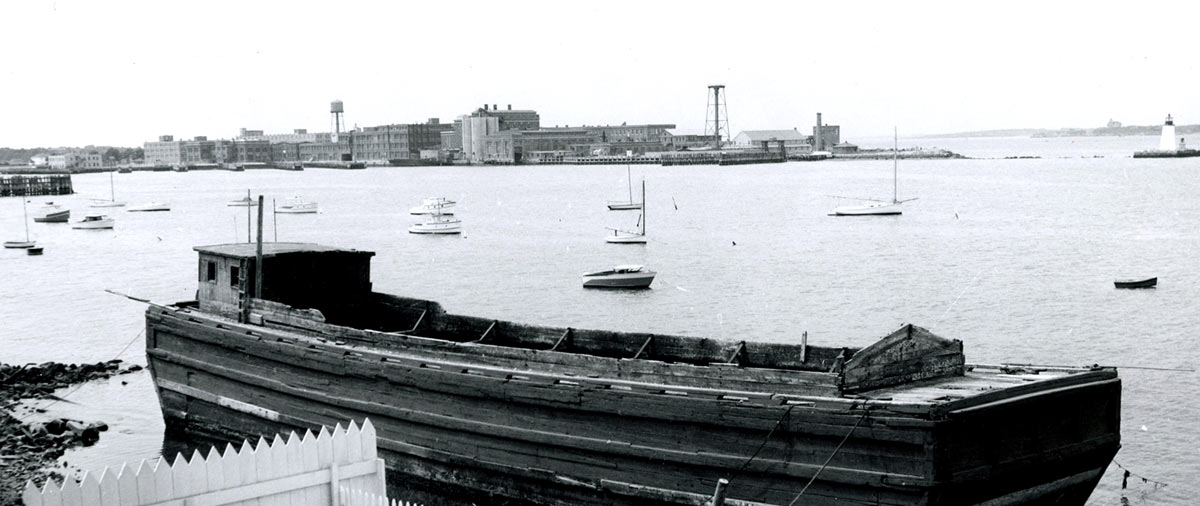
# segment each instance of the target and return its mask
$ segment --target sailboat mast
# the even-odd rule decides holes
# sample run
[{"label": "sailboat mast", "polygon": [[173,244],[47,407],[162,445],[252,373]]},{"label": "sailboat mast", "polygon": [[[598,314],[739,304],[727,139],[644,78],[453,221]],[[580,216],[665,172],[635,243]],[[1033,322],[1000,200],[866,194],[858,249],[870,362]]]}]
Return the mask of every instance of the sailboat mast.
[{"label": "sailboat mast", "polygon": [[627,181],[629,196],[629,201],[632,205],[633,202],[632,197],[632,193],[631,174],[629,165],[627,162]]},{"label": "sailboat mast", "polygon": [[898,203],[898,194],[897,190],[898,182],[898,133],[896,127],[894,127],[894,154],[893,159],[894,165],[893,203]]},{"label": "sailboat mast", "polygon": [[110,172],[110,200],[115,203],[115,194],[113,178],[113,174],[114,173]]},{"label": "sailboat mast", "polygon": [[26,198],[24,194],[22,194],[23,213],[24,221],[26,236],[26,242],[30,242],[29,241],[28,220],[26,206]]},{"label": "sailboat mast", "polygon": [[645,235],[646,213],[645,185],[645,181],[643,179],[642,186],[642,216],[641,231],[643,236]]}]

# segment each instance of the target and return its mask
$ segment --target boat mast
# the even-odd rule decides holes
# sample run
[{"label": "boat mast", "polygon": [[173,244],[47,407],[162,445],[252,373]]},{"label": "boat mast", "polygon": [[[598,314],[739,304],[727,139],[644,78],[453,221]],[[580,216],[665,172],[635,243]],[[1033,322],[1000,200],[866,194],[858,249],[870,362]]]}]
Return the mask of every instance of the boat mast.
[{"label": "boat mast", "polygon": [[26,196],[22,192],[22,197],[23,213],[25,229],[26,237],[26,242],[29,242],[28,221],[26,206]]},{"label": "boat mast", "polygon": [[893,157],[894,165],[893,203],[899,203],[897,191],[898,179],[898,135],[895,125],[894,127],[894,148]]},{"label": "boat mast", "polygon": [[642,208],[641,231],[641,235],[645,236],[646,232],[645,231],[646,215],[645,182],[643,179],[642,186]]},{"label": "boat mast", "polygon": [[114,173],[110,172],[110,201],[114,203],[115,203],[115,193],[113,179],[113,174]]},{"label": "boat mast", "polygon": [[629,164],[627,162],[627,182],[629,194],[629,202],[633,204],[632,195],[631,176]]}]

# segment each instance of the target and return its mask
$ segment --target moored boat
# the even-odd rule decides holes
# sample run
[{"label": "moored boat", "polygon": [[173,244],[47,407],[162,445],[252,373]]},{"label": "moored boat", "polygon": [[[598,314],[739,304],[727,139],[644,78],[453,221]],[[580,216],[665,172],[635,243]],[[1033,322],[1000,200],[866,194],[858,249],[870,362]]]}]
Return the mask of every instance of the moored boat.
[{"label": "moored boat", "polygon": [[33,221],[44,223],[65,223],[69,221],[70,213],[70,209],[63,209],[61,205],[48,201],[44,206],[39,209],[38,214],[34,216]]},{"label": "moored boat", "polygon": [[407,232],[415,234],[429,234],[438,235],[461,234],[461,220],[451,215],[434,214],[425,221],[411,225]]},{"label": "moored boat", "polygon": [[1152,278],[1133,280],[1118,280],[1114,281],[1115,288],[1152,288],[1156,287],[1157,281],[1157,277],[1152,277]]},{"label": "moored boat", "polygon": [[253,243],[198,246],[200,278],[196,301],[147,308],[147,359],[168,429],[197,441],[234,441],[369,417],[379,433],[379,455],[387,460],[391,488],[439,492],[475,502],[513,500],[545,505],[700,504],[710,496],[717,478],[729,478],[726,503],[790,504],[803,492],[804,504],[966,505],[1083,505],[1120,446],[1120,381],[1114,368],[967,365],[961,343],[909,324],[863,348],[763,342],[541,326],[450,314],[435,302],[373,292],[370,277],[372,252],[300,243],[263,243],[260,257]]},{"label": "moored boat", "polygon": [[286,200],[274,210],[276,213],[289,214],[315,214],[320,210],[317,202],[311,201],[299,196]]},{"label": "moored boat", "polygon": [[582,274],[582,287],[587,288],[622,288],[626,289],[639,288],[648,288],[656,276],[656,272],[644,270],[642,265],[619,265],[607,270]]},{"label": "moored boat", "polygon": [[130,212],[159,212],[170,211],[170,204],[165,202],[152,202],[148,203],[131,206],[126,210]]},{"label": "moored boat", "polygon": [[115,220],[105,215],[97,214],[90,214],[85,216],[82,221],[76,222],[72,225],[72,229],[110,229],[114,228]]},{"label": "moored boat", "polygon": [[437,214],[450,215],[454,214],[454,209],[457,202],[444,197],[432,197],[423,199],[420,205],[410,208],[409,213],[413,215],[428,215]]}]

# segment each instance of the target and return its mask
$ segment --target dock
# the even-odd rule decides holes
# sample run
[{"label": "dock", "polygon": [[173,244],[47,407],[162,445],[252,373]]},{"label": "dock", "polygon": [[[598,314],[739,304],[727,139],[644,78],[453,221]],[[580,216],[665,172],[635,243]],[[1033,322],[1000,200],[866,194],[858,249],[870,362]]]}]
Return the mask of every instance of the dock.
[{"label": "dock", "polygon": [[0,175],[0,197],[19,196],[69,195],[74,193],[70,174],[56,174],[18,174]]}]

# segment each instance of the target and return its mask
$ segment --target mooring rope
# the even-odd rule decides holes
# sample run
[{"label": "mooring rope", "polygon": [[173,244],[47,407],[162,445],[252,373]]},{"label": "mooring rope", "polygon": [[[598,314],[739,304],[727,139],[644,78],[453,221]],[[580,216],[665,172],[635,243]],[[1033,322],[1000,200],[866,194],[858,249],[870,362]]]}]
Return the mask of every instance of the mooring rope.
[{"label": "mooring rope", "polygon": [[739,474],[745,470],[748,466],[757,456],[774,433],[780,426],[783,420],[790,415],[792,410],[797,405],[793,404],[788,406],[788,408],[779,418],[755,451],[742,465],[739,469],[730,475],[730,478]]},{"label": "mooring rope", "polygon": [[854,431],[868,415],[870,412],[865,410],[865,401],[864,404],[864,412],[830,455],[822,465],[810,479],[805,486],[787,506],[793,506],[815,481],[820,474],[828,465],[848,440]]},{"label": "mooring rope", "polygon": [[[65,400],[69,396],[77,391],[89,382],[87,381],[78,383],[74,388],[60,396],[56,396],[50,403],[43,406],[38,406],[42,409],[48,408],[60,401]],[[113,359],[116,360],[128,350],[130,346],[140,338],[146,330],[143,328],[121,349]]]},{"label": "mooring rope", "polygon": [[1145,483],[1149,483],[1153,484],[1154,488],[1157,489],[1168,486],[1168,484],[1142,476],[1132,472],[1123,466],[1117,461],[1114,458],[1113,462],[1116,466],[1124,471],[1122,481],[1121,489],[1126,489],[1128,478],[1132,476],[1132,477],[1140,479]]}]

